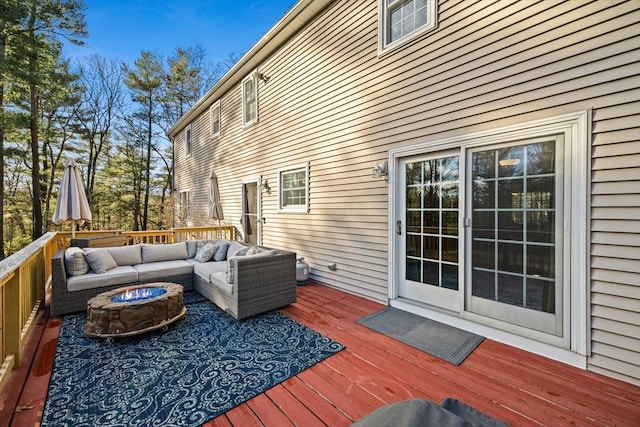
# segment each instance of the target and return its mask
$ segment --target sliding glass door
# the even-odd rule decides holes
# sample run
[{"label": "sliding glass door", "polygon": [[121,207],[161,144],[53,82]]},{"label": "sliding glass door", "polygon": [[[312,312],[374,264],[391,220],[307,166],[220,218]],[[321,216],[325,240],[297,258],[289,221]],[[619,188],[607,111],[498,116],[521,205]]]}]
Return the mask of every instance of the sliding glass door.
[{"label": "sliding glass door", "polygon": [[466,262],[468,288],[466,294],[466,309],[472,312],[549,333],[558,333],[562,308],[562,199],[563,195],[561,154],[562,150],[562,138],[545,138],[537,140],[469,150],[467,183],[470,190],[467,215],[472,225],[468,236],[469,256]]},{"label": "sliding glass door", "polygon": [[563,207],[564,145],[562,134],[545,137],[472,146],[405,157],[399,163],[397,172],[400,213],[395,223],[399,249],[398,268],[399,273],[398,296],[490,324],[496,321],[558,336],[563,334],[563,309],[566,290],[563,227],[566,220]]}]

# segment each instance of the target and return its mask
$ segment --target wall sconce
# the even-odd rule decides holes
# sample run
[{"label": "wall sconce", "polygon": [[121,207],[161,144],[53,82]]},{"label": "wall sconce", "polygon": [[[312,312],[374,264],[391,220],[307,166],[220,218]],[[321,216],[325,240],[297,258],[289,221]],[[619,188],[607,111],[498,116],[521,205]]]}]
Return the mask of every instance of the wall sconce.
[{"label": "wall sconce", "polygon": [[384,178],[386,182],[387,180],[388,182],[388,164],[387,160],[382,162],[378,162],[372,169],[372,177],[375,179],[379,179]]},{"label": "wall sconce", "polygon": [[261,188],[262,186],[263,191],[267,193],[267,194],[271,194],[271,189],[268,183],[268,180],[264,180],[262,183]]},{"label": "wall sconce", "polygon": [[257,71],[256,75],[258,79],[263,81],[266,84],[269,80],[271,78],[262,73],[258,72]]}]

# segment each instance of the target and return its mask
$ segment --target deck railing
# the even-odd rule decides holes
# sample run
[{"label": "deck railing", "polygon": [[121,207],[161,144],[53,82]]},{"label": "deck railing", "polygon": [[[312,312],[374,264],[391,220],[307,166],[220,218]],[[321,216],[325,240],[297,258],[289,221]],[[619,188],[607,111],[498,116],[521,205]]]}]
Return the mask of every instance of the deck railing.
[{"label": "deck railing", "polygon": [[[51,278],[51,258],[56,251],[69,247],[72,236],[72,232],[49,232],[23,249],[0,262],[0,392],[6,382],[12,369],[20,365],[20,357],[21,351],[35,323],[38,311],[45,300],[46,290]],[[113,235],[123,235],[127,237],[126,244],[144,243],[151,244],[172,243],[187,240],[224,238],[231,240],[235,240],[235,229],[232,225],[221,227],[190,227],[148,231],[80,231],[75,233],[75,238],[89,238]]]},{"label": "deck railing", "polygon": [[57,248],[57,237],[55,232],[49,232],[23,249],[0,262],[0,360],[2,364],[0,368],[0,390],[2,389],[12,369],[19,366],[21,350],[35,323],[38,309],[45,296],[45,287],[51,275],[51,266],[50,259]]},{"label": "deck railing", "polygon": [[[75,233],[75,238],[93,238],[117,235],[122,235],[127,237],[126,244],[130,245],[139,243],[152,244],[174,243],[187,240],[210,239],[223,239],[235,240],[235,226],[221,226],[219,227],[186,227],[163,230],[131,231],[112,230],[96,231],[79,231]],[[72,232],[57,232],[57,245],[58,249],[65,249],[69,247],[72,236]]]}]

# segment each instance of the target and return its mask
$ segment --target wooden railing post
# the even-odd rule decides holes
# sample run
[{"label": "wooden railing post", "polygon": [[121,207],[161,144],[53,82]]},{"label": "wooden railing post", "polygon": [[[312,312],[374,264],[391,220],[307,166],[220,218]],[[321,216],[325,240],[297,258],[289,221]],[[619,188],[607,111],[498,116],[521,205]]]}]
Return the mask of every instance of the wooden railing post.
[{"label": "wooden railing post", "polygon": [[5,277],[0,285],[0,290],[2,294],[1,298],[3,306],[2,316],[0,317],[2,346],[0,344],[0,355],[2,364],[0,368],[0,391],[8,379],[10,371],[15,367],[19,365],[20,357],[21,336],[20,313],[20,302],[19,276],[14,271]]},{"label": "wooden railing post", "polygon": [[56,242],[56,233],[48,233],[21,250],[0,262],[0,391],[5,384],[12,369],[20,365],[20,357],[21,351],[35,323],[39,307],[44,300],[46,291],[45,287],[49,279],[49,271],[46,266],[48,261],[47,254],[51,253]]}]

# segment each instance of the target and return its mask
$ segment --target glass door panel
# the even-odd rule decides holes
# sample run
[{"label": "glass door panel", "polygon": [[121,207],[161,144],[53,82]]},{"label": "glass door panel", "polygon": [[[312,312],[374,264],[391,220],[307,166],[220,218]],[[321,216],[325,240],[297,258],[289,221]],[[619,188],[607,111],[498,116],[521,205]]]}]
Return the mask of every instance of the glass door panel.
[{"label": "glass door panel", "polygon": [[404,280],[400,287],[400,296],[456,311],[459,309],[459,249],[459,156],[451,156],[411,159],[403,162],[403,178],[405,193],[403,202],[405,231],[401,239],[404,258]]},{"label": "glass door panel", "polygon": [[256,245],[260,244],[261,224],[258,220],[259,214],[259,198],[258,185],[257,181],[253,181],[243,183],[243,205],[242,226],[244,237],[244,242]]},{"label": "glass door panel", "polygon": [[471,187],[473,191],[467,211],[472,223],[469,241],[470,288],[467,292],[467,310],[473,312],[546,332],[558,333],[558,315],[561,310],[562,280],[558,266],[562,265],[561,247],[556,236],[561,236],[562,210],[558,208],[562,195],[562,177],[561,162],[557,161],[557,153],[562,153],[562,144],[554,138],[529,143],[470,150],[469,157]]}]

